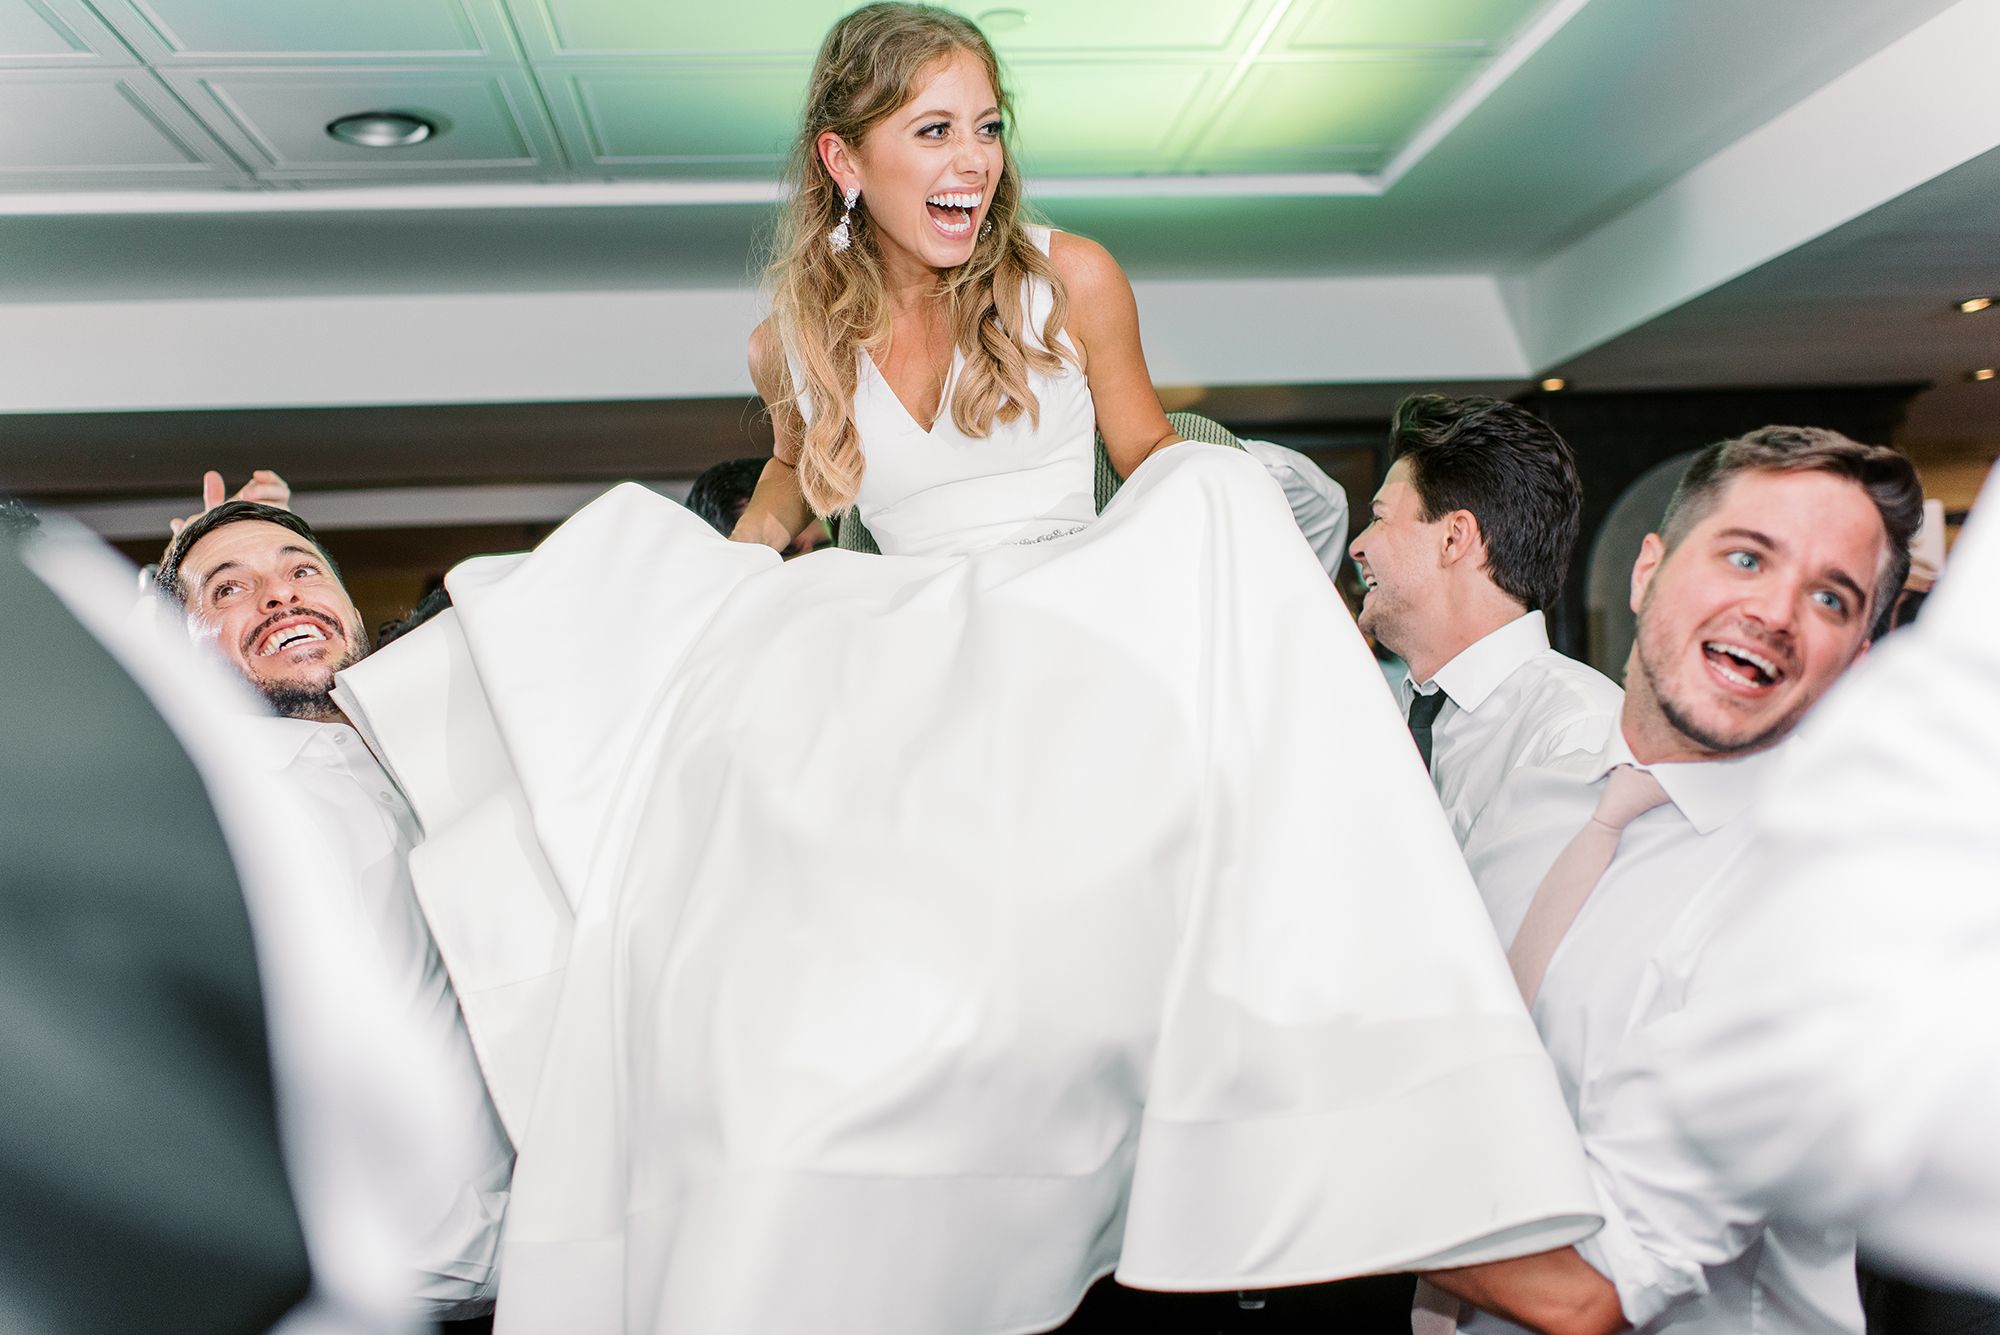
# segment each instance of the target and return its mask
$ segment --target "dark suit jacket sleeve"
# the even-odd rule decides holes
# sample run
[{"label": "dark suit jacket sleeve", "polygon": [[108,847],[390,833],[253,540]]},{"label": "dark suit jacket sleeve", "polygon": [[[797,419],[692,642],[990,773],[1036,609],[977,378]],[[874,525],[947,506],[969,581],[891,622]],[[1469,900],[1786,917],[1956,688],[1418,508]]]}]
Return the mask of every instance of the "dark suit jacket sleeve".
[{"label": "dark suit jacket sleeve", "polygon": [[0,1327],[41,1332],[242,1332],[266,1330],[306,1294],[308,1264],[278,1144],[265,1025],[246,910],[228,851],[197,772],[145,695],[0,539],[0,1074]]}]

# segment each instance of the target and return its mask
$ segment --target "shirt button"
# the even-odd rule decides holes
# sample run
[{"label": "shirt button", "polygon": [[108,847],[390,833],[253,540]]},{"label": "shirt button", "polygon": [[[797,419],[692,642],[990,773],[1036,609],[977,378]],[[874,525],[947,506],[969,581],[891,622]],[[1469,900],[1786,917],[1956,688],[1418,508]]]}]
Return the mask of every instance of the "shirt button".
[{"label": "shirt button", "polygon": [[384,802],[393,804],[394,800],[390,792],[383,791],[378,794],[379,799]]}]

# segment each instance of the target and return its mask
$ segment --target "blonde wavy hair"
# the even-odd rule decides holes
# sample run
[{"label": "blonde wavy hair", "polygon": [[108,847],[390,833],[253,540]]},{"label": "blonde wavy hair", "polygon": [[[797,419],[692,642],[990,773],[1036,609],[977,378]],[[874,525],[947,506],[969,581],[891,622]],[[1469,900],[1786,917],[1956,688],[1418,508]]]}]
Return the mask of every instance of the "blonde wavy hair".
[{"label": "blonde wavy hair", "polygon": [[[975,24],[948,10],[925,4],[874,3],[846,15],[827,33],[814,64],[802,124],[787,170],[792,193],[781,214],[766,278],[772,290],[774,322],[792,370],[791,397],[768,406],[775,413],[806,401],[812,409],[796,465],[799,487],[816,514],[826,518],[852,506],[865,466],[853,410],[859,351],[880,357],[888,347],[893,324],[878,251],[862,205],[854,211],[851,248],[833,253],[827,237],[845,213],[841,192],[817,152],[819,136],[831,130],[851,147],[915,95],[920,82],[940,62],[962,51],[981,60],[1005,118],[1012,111],[993,49]],[[975,439],[1025,413],[1038,424],[1039,404],[1026,379],[1030,368],[1053,375],[1066,359],[1055,338],[1067,315],[1067,295],[1051,264],[1030,238],[1019,173],[1011,154],[1003,152],[1003,170],[990,187],[989,226],[967,263],[940,275],[940,299],[948,303],[954,344],[965,360],[949,405],[953,422]],[[1028,335],[1025,282],[1030,275],[1047,281],[1054,291],[1054,305],[1037,338]]]}]

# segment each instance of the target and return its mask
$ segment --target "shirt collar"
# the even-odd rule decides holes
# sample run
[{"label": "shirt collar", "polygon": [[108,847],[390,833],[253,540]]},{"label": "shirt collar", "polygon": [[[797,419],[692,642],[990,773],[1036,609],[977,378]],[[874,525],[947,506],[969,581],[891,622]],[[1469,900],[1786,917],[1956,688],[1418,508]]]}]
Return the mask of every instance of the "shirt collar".
[{"label": "shirt collar", "polygon": [[1616,765],[1629,764],[1653,774],[1678,810],[1700,834],[1709,835],[1750,809],[1772,767],[1788,749],[1789,740],[1750,755],[1711,761],[1641,764],[1634,758],[1620,727],[1613,727],[1603,748],[1593,757],[1589,772],[1590,783],[1599,783]]},{"label": "shirt collar", "polygon": [[267,771],[281,771],[293,765],[310,744],[329,735],[328,730],[342,725],[283,717],[252,716],[241,719],[241,739],[250,762]]},{"label": "shirt collar", "polygon": [[[1469,645],[1436,672],[1431,682],[1443,690],[1460,710],[1476,712],[1496,688],[1532,657],[1550,648],[1544,612],[1536,609],[1525,613]],[[1407,688],[1411,693],[1426,693],[1411,679]]]}]

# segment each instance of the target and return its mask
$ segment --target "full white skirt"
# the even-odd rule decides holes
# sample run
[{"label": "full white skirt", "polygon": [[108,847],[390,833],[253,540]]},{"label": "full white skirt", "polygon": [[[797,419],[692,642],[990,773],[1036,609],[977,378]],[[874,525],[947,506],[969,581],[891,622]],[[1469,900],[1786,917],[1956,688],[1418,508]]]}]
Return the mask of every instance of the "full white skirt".
[{"label": "full white skirt", "polygon": [[1186,443],[1148,459],[1096,524],[1071,537],[942,559],[821,552],[782,566],[767,549],[725,542],[682,508],[631,485],[606,494],[527,557],[481,558],[451,575],[457,615],[342,675],[343,697],[406,785],[427,826],[418,885],[520,1156],[502,1260],[500,1331],[994,1335],[1057,1325],[1098,1274],[1163,1290],[1266,1287],[1535,1251],[1572,1241],[1596,1226],[1594,1199],[1557,1087],[1428,782],[1373,661],[1266,474],[1242,453]]}]

